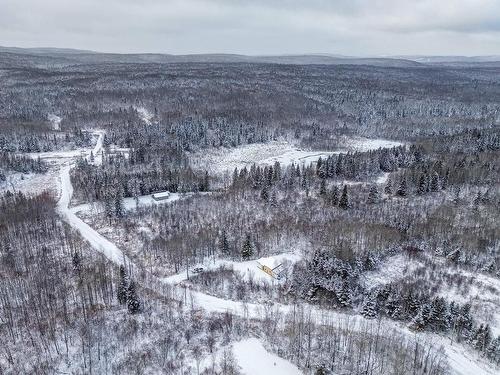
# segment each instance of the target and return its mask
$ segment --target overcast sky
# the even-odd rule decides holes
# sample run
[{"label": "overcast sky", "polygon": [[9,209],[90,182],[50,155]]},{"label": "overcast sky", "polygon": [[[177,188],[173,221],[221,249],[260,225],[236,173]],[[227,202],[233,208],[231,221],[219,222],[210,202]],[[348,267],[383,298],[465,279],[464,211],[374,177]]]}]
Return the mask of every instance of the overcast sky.
[{"label": "overcast sky", "polygon": [[0,0],[0,46],[36,47],[47,46],[78,48],[112,52],[157,52],[178,54],[219,52],[224,53],[265,54],[324,53],[362,56],[414,54],[437,55],[485,55],[500,54],[500,0],[257,0]]}]

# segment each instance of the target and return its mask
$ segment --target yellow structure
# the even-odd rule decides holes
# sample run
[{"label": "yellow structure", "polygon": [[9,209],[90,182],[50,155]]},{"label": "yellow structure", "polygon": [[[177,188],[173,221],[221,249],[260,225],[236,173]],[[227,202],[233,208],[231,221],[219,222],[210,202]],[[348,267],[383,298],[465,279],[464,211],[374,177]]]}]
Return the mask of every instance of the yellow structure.
[{"label": "yellow structure", "polygon": [[258,268],[260,269],[270,276],[274,278],[277,278],[278,274],[274,271],[281,267],[281,264],[273,268],[270,268],[269,266],[261,264],[262,263],[257,262],[258,264]]}]

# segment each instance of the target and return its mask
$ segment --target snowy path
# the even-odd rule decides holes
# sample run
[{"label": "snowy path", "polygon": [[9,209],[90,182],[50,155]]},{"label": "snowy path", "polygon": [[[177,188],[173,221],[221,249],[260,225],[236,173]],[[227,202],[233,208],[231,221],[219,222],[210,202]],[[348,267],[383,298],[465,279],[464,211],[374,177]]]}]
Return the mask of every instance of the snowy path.
[{"label": "snowy path", "polygon": [[[125,254],[112,243],[97,232],[77,216],[69,207],[70,202],[73,194],[73,187],[71,183],[70,174],[72,163],[61,167],[60,178],[60,196],[57,207],[58,212],[64,220],[74,228],[90,243],[93,248],[97,250],[114,263],[119,264],[131,264],[130,260],[125,255]],[[104,131],[97,131],[98,139],[92,152],[95,158],[95,162],[99,164],[99,155],[103,145],[104,135]],[[89,157],[90,151],[85,154]]]},{"label": "snowy path", "polygon": [[[89,242],[92,247],[112,262],[119,265],[126,263],[135,276],[138,283],[144,287],[150,289],[167,298],[192,302],[193,307],[200,307],[209,313],[220,313],[229,312],[245,318],[260,319],[267,315],[272,311],[282,314],[292,313],[296,306],[273,303],[266,304],[246,303],[220,298],[189,289],[186,285],[176,284],[183,280],[183,276],[172,277],[163,281],[148,273],[140,270],[131,262],[119,248],[77,217],[75,213],[68,207],[73,193],[70,177],[71,164],[67,164],[62,167],[60,176],[61,194],[57,209],[62,218],[76,230]],[[439,348],[442,344],[454,374],[463,374],[492,375],[497,373],[490,365],[483,361],[474,353],[468,351],[462,346],[455,343],[450,343],[447,338],[432,334],[427,334]],[[251,366],[250,362],[258,363],[257,359],[273,362],[273,367],[275,362],[280,364],[277,370],[286,372],[272,372],[279,374],[284,373],[288,374],[301,373],[291,364],[267,352],[256,339],[250,339],[236,344],[236,355],[241,352],[238,348],[246,348],[249,344],[252,348],[250,357],[241,356],[239,363],[247,374],[257,374]],[[342,313],[332,310],[325,310],[312,307],[305,307],[310,309],[312,316],[317,322],[351,320],[351,329],[362,328],[368,321],[361,316]],[[408,329],[388,319],[383,319],[383,323],[388,332],[393,329],[404,334],[413,335]],[[100,131],[98,140],[93,152],[94,156],[99,155],[103,143],[104,133]],[[98,157],[94,162],[99,163]]]},{"label": "snowy path", "polygon": [[69,165],[62,168],[61,173],[61,195],[58,203],[57,210],[64,220],[79,232],[90,244],[93,248],[97,250],[110,260],[116,264],[131,263],[129,259],[125,256],[121,250],[108,240],[102,236],[77,216],[69,207],[69,203],[73,193],[73,188],[70,179],[70,172],[71,166]]}]

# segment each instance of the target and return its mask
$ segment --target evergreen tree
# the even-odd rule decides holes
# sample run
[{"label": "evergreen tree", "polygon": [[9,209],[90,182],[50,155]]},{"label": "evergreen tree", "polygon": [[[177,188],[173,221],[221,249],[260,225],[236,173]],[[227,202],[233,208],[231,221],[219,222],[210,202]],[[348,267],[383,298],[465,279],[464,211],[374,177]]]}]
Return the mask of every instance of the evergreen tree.
[{"label": "evergreen tree", "polygon": [[350,307],[352,304],[352,299],[351,292],[349,286],[347,282],[343,282],[341,287],[339,291],[337,293],[336,291],[337,298],[339,302],[342,307]]},{"label": "evergreen tree", "polygon": [[128,283],[128,279],[126,273],[124,265],[120,265],[119,271],[119,275],[120,279],[117,291],[118,302],[123,305],[127,302],[127,297]]},{"label": "evergreen tree", "polygon": [[431,177],[430,190],[433,192],[437,192],[441,190],[440,182],[440,178],[438,173],[436,172],[434,172]]},{"label": "evergreen tree", "polygon": [[451,170],[447,169],[444,176],[441,181],[441,188],[442,190],[446,190],[448,186],[450,171]]},{"label": "evergreen tree", "polygon": [[487,348],[486,349],[486,355],[488,359],[497,364],[499,364],[500,362],[500,336],[498,336],[498,337],[491,341]]},{"label": "evergreen tree", "polygon": [[455,329],[457,333],[458,341],[460,341],[463,339],[467,339],[471,336],[471,332],[473,327],[473,320],[470,312],[471,306],[468,302],[460,308],[459,312],[458,317],[455,324]]},{"label": "evergreen tree", "polygon": [[334,185],[331,190],[329,200],[331,205],[334,206],[338,206],[339,202],[339,188],[335,185]]},{"label": "evergreen tree", "polygon": [[445,299],[441,297],[436,297],[431,304],[431,310],[429,318],[429,323],[430,327],[436,331],[446,331],[450,328],[449,324],[447,306]]},{"label": "evergreen tree", "polygon": [[346,210],[351,207],[350,206],[349,198],[348,196],[347,185],[344,185],[344,186],[341,197],[339,203],[339,207],[345,210]]},{"label": "evergreen tree", "polygon": [[307,176],[305,172],[306,171],[303,171],[301,181],[301,188],[303,189],[307,189],[308,187],[308,181]]},{"label": "evergreen tree", "polygon": [[275,191],[273,189],[272,195],[271,193],[270,203],[271,207],[276,208],[278,204],[277,197],[277,195]]},{"label": "evergreen tree", "polygon": [[129,312],[133,314],[137,313],[141,311],[141,303],[138,297],[137,296],[136,289],[134,281],[130,281],[127,291],[127,307]]},{"label": "evergreen tree", "polygon": [[264,186],[264,187],[261,191],[260,195],[261,199],[262,199],[267,202],[269,198],[269,194],[267,186]]},{"label": "evergreen tree", "polygon": [[491,340],[491,330],[489,325],[484,325],[482,324],[472,331],[468,341],[472,347],[479,351],[485,351],[490,344]]},{"label": "evergreen tree", "polygon": [[393,193],[392,189],[392,185],[391,180],[388,180],[384,188],[384,193],[387,195],[392,195]]},{"label": "evergreen tree", "polygon": [[82,266],[81,261],[81,257],[78,251],[75,251],[72,256],[72,260],[73,270],[77,273],[79,273],[81,270]]},{"label": "evergreen tree", "polygon": [[378,189],[376,185],[372,185],[370,188],[367,200],[368,205],[369,204],[374,204],[378,202],[379,200],[379,193]]},{"label": "evergreen tree", "polygon": [[210,187],[210,181],[208,171],[205,171],[202,181],[199,184],[198,190],[201,192],[205,192],[209,191]]},{"label": "evergreen tree", "polygon": [[273,171],[272,177],[272,181],[275,182],[279,181],[281,178],[282,172],[280,163],[277,161],[276,161],[273,166],[273,168],[272,173]]},{"label": "evergreen tree", "polygon": [[227,236],[227,234],[225,230],[223,230],[221,236],[219,244],[220,251],[222,255],[227,256],[230,254],[229,242]]},{"label": "evergreen tree", "polygon": [[247,260],[251,258],[253,254],[253,248],[250,234],[247,234],[244,242],[243,245],[241,254],[243,259],[246,260]]},{"label": "evergreen tree", "polygon": [[411,325],[412,329],[419,331],[426,329],[428,327],[429,321],[431,314],[431,308],[429,304],[425,303],[421,306],[420,310],[413,320]]},{"label": "evergreen tree", "polygon": [[403,176],[401,180],[398,188],[396,192],[397,195],[401,197],[406,197],[408,193],[407,190],[407,184],[406,177]]},{"label": "evergreen tree", "polygon": [[476,208],[481,204],[482,200],[482,195],[480,191],[479,191],[473,201],[473,203]]},{"label": "evergreen tree", "polygon": [[123,197],[123,193],[121,189],[118,189],[118,190],[115,196],[115,216],[118,218],[122,218],[125,214],[124,201]]},{"label": "evergreen tree", "polygon": [[417,194],[420,195],[424,195],[427,191],[427,175],[424,173],[422,173],[419,179],[418,187],[417,190]]},{"label": "evergreen tree", "polygon": [[326,181],[323,177],[321,180],[319,194],[321,196],[325,196],[327,191],[326,188]]},{"label": "evergreen tree", "polygon": [[361,309],[361,313],[365,318],[372,319],[376,317],[378,313],[377,310],[377,305],[375,296],[373,294],[369,294],[371,295],[366,296],[363,302],[362,308]]},{"label": "evergreen tree", "polygon": [[399,319],[401,315],[402,309],[398,296],[393,293],[390,293],[385,303],[385,313],[390,317],[394,319]]},{"label": "evergreen tree", "polygon": [[239,186],[239,173],[238,168],[235,168],[233,172],[232,178],[232,182],[231,186],[235,188],[238,188]]},{"label": "evergreen tree", "polygon": [[105,193],[104,198],[104,205],[105,215],[110,221],[111,223],[111,219],[114,215],[115,209],[113,199],[110,193]]}]

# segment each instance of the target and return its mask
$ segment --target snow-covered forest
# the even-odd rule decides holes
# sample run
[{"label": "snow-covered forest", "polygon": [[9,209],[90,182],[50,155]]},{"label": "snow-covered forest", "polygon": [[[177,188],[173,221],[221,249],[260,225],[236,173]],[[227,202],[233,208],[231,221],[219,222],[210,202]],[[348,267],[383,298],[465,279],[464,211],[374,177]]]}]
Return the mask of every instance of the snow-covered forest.
[{"label": "snow-covered forest", "polygon": [[84,63],[62,52],[42,57],[0,51],[0,373],[10,374],[257,374],[259,362],[272,374],[496,374],[500,366],[500,69],[489,65],[297,65],[238,62],[158,63],[99,60],[99,53]]}]

